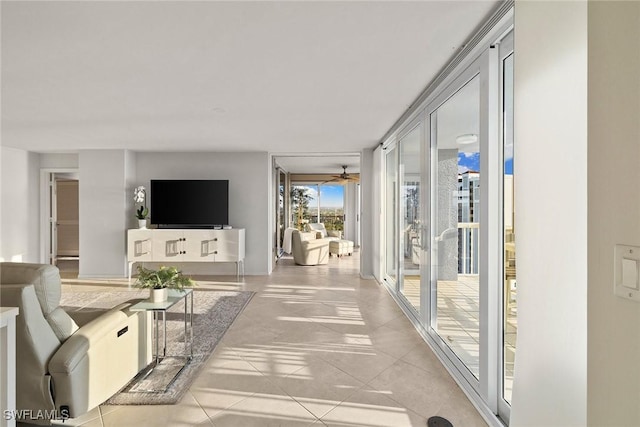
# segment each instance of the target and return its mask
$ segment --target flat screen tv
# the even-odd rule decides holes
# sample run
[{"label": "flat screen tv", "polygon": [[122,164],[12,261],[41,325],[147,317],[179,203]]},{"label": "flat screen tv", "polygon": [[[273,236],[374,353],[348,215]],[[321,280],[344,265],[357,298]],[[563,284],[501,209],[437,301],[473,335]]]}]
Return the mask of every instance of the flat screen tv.
[{"label": "flat screen tv", "polygon": [[161,228],[211,228],[229,224],[228,213],[228,192],[229,184],[228,180],[151,180],[150,187],[150,211],[151,223]]}]

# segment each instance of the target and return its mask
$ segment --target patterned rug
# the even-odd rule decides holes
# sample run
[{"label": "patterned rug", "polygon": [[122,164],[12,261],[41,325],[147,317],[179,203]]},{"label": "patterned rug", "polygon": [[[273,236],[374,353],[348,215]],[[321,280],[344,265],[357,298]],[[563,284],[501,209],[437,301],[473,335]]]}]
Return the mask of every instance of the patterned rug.
[{"label": "patterned rug", "polygon": [[[254,292],[242,291],[215,291],[196,289],[194,295],[193,338],[193,357],[180,372],[185,361],[168,357],[149,374],[141,373],[121,390],[104,403],[108,405],[149,405],[174,404],[179,402],[225,333],[253,296]],[[61,304],[68,311],[81,311],[85,309],[107,309],[131,299],[143,299],[149,297],[149,290],[135,290],[127,291],[99,292],[63,292]],[[184,302],[179,302],[167,312],[167,355],[183,354],[185,346],[184,327]],[[170,381],[169,387],[163,392],[146,390],[163,390]]]}]

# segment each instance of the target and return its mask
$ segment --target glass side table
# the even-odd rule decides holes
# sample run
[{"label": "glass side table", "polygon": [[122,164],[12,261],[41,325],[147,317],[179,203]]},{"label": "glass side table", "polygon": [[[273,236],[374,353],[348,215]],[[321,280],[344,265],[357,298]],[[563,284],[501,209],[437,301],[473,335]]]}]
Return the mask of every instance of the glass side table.
[{"label": "glass side table", "polygon": [[[151,374],[156,367],[167,357],[167,330],[166,325],[167,311],[179,302],[184,300],[184,352],[183,356],[173,355],[170,357],[184,357],[184,363],[180,369],[175,373],[164,389],[158,390],[143,390],[154,392],[164,392],[169,387],[191,360],[193,356],[193,289],[187,289],[181,290],[169,289],[167,301],[153,302],[150,299],[141,301],[130,307],[130,311],[152,311],[154,319],[155,351],[154,360],[146,369],[145,377]],[[158,346],[160,345],[159,326],[160,316],[162,316],[163,343],[162,352]]]}]

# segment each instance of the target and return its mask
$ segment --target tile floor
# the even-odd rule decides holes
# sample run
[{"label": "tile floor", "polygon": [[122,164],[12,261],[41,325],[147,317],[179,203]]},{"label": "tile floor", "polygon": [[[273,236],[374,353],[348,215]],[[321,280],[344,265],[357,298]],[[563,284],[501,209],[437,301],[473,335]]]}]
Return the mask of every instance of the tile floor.
[{"label": "tile floor", "polygon": [[[243,283],[232,282],[236,278],[198,277],[199,288],[252,290],[258,292],[233,325],[181,402],[175,405],[161,406],[102,406],[64,425],[103,426],[343,426],[425,426],[428,417],[436,415],[446,417],[456,426],[485,426],[483,419],[420,337],[389,295],[375,280],[362,280],[358,273],[359,261],[357,253],[351,257],[331,258],[329,265],[314,267],[295,266],[289,259],[281,261],[271,276],[247,276]],[[126,281],[79,281],[71,275],[65,275],[64,291],[101,291],[109,287],[126,287]]]},{"label": "tile floor", "polygon": [[[477,378],[479,374],[479,288],[477,275],[459,275],[457,281],[438,281],[437,330],[446,343]],[[511,295],[512,301],[508,304],[504,338],[504,389],[505,398],[510,402],[512,393],[517,330],[517,312],[516,291],[512,290]],[[420,291],[420,276],[404,276],[404,282],[403,293],[409,302],[415,309],[419,311]]]}]

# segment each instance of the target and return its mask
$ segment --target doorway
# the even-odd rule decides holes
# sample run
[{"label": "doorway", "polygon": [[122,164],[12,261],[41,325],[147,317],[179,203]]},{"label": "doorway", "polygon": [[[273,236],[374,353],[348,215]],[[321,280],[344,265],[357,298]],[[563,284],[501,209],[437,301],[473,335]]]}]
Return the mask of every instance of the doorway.
[{"label": "doorway", "polygon": [[43,200],[41,212],[42,222],[42,247],[41,262],[58,266],[61,271],[77,272],[79,268],[80,251],[79,246],[79,175],[77,170],[42,170],[42,188],[41,195]]}]

